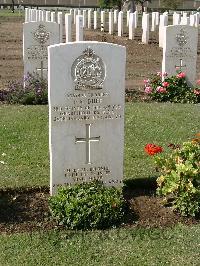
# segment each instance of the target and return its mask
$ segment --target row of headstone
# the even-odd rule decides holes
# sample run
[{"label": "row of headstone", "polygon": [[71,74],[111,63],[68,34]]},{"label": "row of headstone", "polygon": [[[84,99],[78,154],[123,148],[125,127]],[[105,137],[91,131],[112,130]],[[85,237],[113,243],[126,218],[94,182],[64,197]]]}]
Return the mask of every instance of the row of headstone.
[{"label": "row of headstone", "polygon": [[[47,67],[48,63],[47,48],[49,45],[63,43],[63,13],[61,12],[56,13],[48,11],[32,9],[26,9],[25,14],[25,22],[23,26],[23,49],[24,71],[24,77],[28,73],[32,74],[36,72],[42,78],[47,78]],[[71,42],[72,40],[71,36],[72,24],[72,14],[65,14],[65,30],[66,42]],[[76,19],[76,41],[83,41],[83,17],[77,14]],[[37,16],[37,13],[44,15]]]},{"label": "row of headstone", "polygon": [[[60,185],[72,185],[76,183],[89,182],[96,180],[100,181],[107,186],[121,186],[123,178],[124,121],[125,74],[126,54],[125,47],[113,44],[93,42],[72,42],[64,44],[60,44],[60,26],[62,23],[61,13],[57,13],[57,22],[46,20],[33,21],[26,21],[23,26],[23,44],[24,64],[25,72],[31,73],[35,71],[43,78],[48,76],[49,115],[50,171],[50,184],[51,194],[54,194]],[[76,15],[76,36],[76,40],[82,39],[83,19],[83,15]],[[65,24],[69,31],[71,30],[72,15],[66,13],[65,20]],[[112,61],[114,53],[116,59]]]},{"label": "row of headstone", "polygon": [[[49,121],[50,153],[50,180],[51,194],[54,194],[60,185],[69,185],[96,180],[102,181],[107,186],[118,186],[122,184],[123,176],[124,117],[125,66],[125,48],[114,44],[91,42],[81,42],[83,34],[84,16],[76,13],[76,38],[79,42],[60,44],[60,26],[63,22],[62,13],[57,13],[57,22],[45,21],[32,21],[24,23],[24,52],[25,72],[37,71],[41,77],[46,77],[48,72]],[[163,52],[162,72],[167,72],[169,76],[176,74],[177,70],[186,72],[188,81],[192,85],[194,84],[196,71],[198,28],[193,26],[181,25],[167,26],[168,14],[164,13],[160,17],[155,14],[152,26],[156,27],[160,19],[159,30],[163,32],[163,38],[162,42]],[[109,12],[109,34],[113,33],[113,24],[116,19],[118,27],[123,35],[123,12]],[[148,43],[150,23],[149,14],[144,13],[142,20],[142,42]],[[134,30],[136,26],[136,13],[128,13],[129,38],[134,38]],[[65,18],[66,31],[71,31],[72,15],[66,13]],[[106,13],[102,13],[101,22],[104,23]],[[113,61],[113,53],[115,58]]]}]

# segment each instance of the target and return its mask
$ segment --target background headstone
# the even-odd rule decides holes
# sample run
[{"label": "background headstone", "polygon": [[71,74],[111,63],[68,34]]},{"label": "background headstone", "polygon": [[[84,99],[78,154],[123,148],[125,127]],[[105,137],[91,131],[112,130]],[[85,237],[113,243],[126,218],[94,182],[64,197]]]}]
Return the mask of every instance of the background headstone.
[{"label": "background headstone", "polygon": [[73,41],[72,40],[72,15],[70,14],[65,14],[65,31],[66,39],[66,43],[69,42]]},{"label": "background headstone", "polygon": [[169,76],[176,75],[177,70],[181,71],[185,73],[189,84],[195,84],[196,72],[197,50],[198,34],[198,30],[196,27],[180,25],[175,26],[169,26],[165,27],[164,32],[163,53],[162,72],[168,72]]},{"label": "background headstone", "polygon": [[135,27],[135,13],[130,13],[129,22],[129,39],[133,40],[134,39]]},{"label": "background headstone", "polygon": [[35,72],[39,74],[41,78],[47,78],[48,56],[47,46],[54,44],[59,43],[59,26],[57,23],[49,22],[29,22],[23,24],[23,48],[24,70],[24,75],[27,75],[28,72],[32,74]]},{"label": "background headstone", "polygon": [[76,41],[83,41],[83,16],[81,15],[77,15],[76,18]]}]

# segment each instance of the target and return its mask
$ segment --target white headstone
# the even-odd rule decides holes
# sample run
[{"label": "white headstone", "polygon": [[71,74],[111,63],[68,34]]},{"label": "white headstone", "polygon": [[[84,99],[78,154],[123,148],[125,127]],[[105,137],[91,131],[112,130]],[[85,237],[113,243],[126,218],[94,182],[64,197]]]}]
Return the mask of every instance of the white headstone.
[{"label": "white headstone", "polygon": [[88,11],[88,28],[91,29],[91,23],[92,15],[92,11],[90,8]]},{"label": "white headstone", "polygon": [[69,42],[73,41],[72,40],[71,38],[72,32],[72,15],[69,14],[65,14],[65,29],[66,39],[66,43]]},{"label": "white headstone", "polygon": [[160,19],[159,32],[159,47],[163,47],[163,40],[164,36],[163,38],[164,31],[164,27],[168,25],[168,15],[162,14],[164,15],[160,15]]},{"label": "white headstone", "polygon": [[55,12],[51,12],[51,22],[56,22],[56,17],[55,14],[56,16]]},{"label": "white headstone", "polygon": [[105,30],[105,11],[101,11],[101,31],[104,32]]},{"label": "white headstone", "polygon": [[51,12],[50,11],[46,11],[46,22],[50,22],[51,20]]},{"label": "white headstone", "polygon": [[143,13],[142,22],[142,31],[143,29],[142,34],[142,43],[148,44],[149,40],[149,14],[145,13]]},{"label": "white headstone", "polygon": [[[124,136],[124,104],[126,51],[124,47],[109,43],[87,42],[79,42],[52,46],[48,47],[49,55],[49,90],[48,94],[49,98],[50,130],[49,136],[50,150],[50,186],[51,194],[54,194],[59,185],[70,185],[97,180],[101,181],[107,186],[120,186],[123,178],[123,158]],[[113,54],[115,58],[113,61]]]},{"label": "white headstone", "polygon": [[29,22],[30,18],[29,15],[29,8],[25,8],[25,22]]},{"label": "white headstone", "polygon": [[46,11],[44,10],[42,10],[42,21],[46,21]]},{"label": "white headstone", "polygon": [[183,16],[182,15],[180,24],[183,25],[189,25],[190,24],[189,17],[185,16]]},{"label": "white headstone", "polygon": [[118,20],[118,13],[119,11],[118,10],[114,10],[114,24],[117,24]]},{"label": "white headstone", "polygon": [[173,18],[173,25],[179,25],[181,21],[181,14],[177,13],[174,13]]},{"label": "white headstone", "polygon": [[63,41],[63,16],[62,12],[58,12],[57,15],[58,22],[59,26],[60,34],[60,43],[64,42]]},{"label": "white headstone", "polygon": [[123,13],[121,10],[118,15],[118,36],[120,36],[120,38],[123,34]]},{"label": "white headstone", "polygon": [[109,12],[109,34],[113,34],[114,26],[114,16],[113,12]]},{"label": "white headstone", "polygon": [[36,10],[36,21],[39,22],[40,20],[40,10]]},{"label": "white headstone", "polygon": [[196,13],[195,16],[195,26],[198,27],[199,25],[200,14],[198,13]]},{"label": "white headstone", "polygon": [[54,44],[59,43],[59,26],[57,23],[49,22],[29,22],[23,24],[23,47],[24,69],[24,75],[27,75],[28,72],[32,74],[35,72],[39,74],[41,78],[47,78],[47,71],[48,59],[47,46]]},{"label": "white headstone", "polygon": [[97,28],[97,18],[98,14],[97,11],[94,11],[94,30],[98,29]]},{"label": "white headstone", "polygon": [[74,14],[73,13],[74,20],[74,24],[76,24],[76,21],[77,9],[75,9],[73,10]]},{"label": "white headstone", "polygon": [[137,28],[138,24],[138,11],[136,11],[134,12],[135,16],[135,28]]},{"label": "white headstone", "polygon": [[156,14],[156,26],[159,26],[159,22],[160,16],[159,12],[155,12]]},{"label": "white headstone", "polygon": [[87,27],[86,26],[87,20],[87,10],[83,10],[83,28]]},{"label": "white headstone", "polygon": [[165,27],[164,32],[163,53],[162,72],[166,72],[170,75],[176,75],[177,71],[181,71],[185,73],[190,84],[195,84],[196,70],[197,51],[198,31],[196,27],[180,25],[175,26],[169,26]]},{"label": "white headstone", "polygon": [[31,20],[32,22],[36,22],[37,21],[37,17],[36,14],[37,10],[35,9],[31,9]]},{"label": "white headstone", "polygon": [[195,15],[190,15],[190,26],[195,26],[196,19]]},{"label": "white headstone", "polygon": [[151,31],[155,31],[156,27],[156,12],[152,12],[152,22]]},{"label": "white headstone", "polygon": [[43,18],[43,14],[42,10],[39,10],[39,20],[37,20],[41,22],[45,20]]},{"label": "white headstone", "polygon": [[134,39],[135,27],[135,13],[130,13],[129,24],[129,39],[133,40]]},{"label": "white headstone", "polygon": [[83,16],[81,15],[77,15],[76,18],[76,41],[83,41]]},{"label": "white headstone", "polygon": [[129,26],[129,22],[130,10],[128,10],[127,13],[127,28]]}]

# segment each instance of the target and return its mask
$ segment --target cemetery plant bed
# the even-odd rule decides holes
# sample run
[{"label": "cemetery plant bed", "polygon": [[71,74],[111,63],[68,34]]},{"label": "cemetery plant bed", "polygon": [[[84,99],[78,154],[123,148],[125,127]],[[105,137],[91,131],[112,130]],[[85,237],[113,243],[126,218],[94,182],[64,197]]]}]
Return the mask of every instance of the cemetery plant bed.
[{"label": "cemetery plant bed", "polygon": [[[25,188],[11,189],[0,189],[0,233],[4,233],[8,234],[24,232],[45,231],[56,229],[62,230],[64,227],[58,225],[51,219],[48,206],[49,190],[47,186],[42,187]],[[131,209],[129,219],[125,224],[120,227],[125,228],[155,228],[172,227],[178,223],[182,223],[187,225],[198,224],[199,222],[197,219],[193,218],[182,217],[176,213],[173,212],[171,208],[162,206],[162,199],[156,196],[154,185],[151,185],[147,188],[141,187],[137,184],[134,189],[130,186],[128,187],[124,187],[124,197],[128,202]],[[135,180],[132,185],[136,184]]]}]

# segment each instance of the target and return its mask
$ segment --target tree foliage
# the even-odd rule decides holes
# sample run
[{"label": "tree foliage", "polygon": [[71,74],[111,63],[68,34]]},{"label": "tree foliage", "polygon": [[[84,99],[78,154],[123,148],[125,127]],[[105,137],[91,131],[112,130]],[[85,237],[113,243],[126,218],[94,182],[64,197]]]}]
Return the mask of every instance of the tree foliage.
[{"label": "tree foliage", "polygon": [[140,4],[142,7],[142,11],[144,8],[144,3],[147,2],[151,2],[151,0],[99,0],[99,4],[101,8],[119,8],[117,9],[121,10],[124,4],[130,4],[130,8],[131,12],[133,12],[137,9],[135,7],[136,4]]},{"label": "tree foliage", "polygon": [[183,4],[183,0],[172,0],[174,1],[170,0],[162,0],[162,6],[167,9],[173,9],[173,10],[178,8],[178,7],[182,2]]}]

